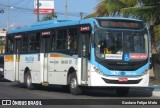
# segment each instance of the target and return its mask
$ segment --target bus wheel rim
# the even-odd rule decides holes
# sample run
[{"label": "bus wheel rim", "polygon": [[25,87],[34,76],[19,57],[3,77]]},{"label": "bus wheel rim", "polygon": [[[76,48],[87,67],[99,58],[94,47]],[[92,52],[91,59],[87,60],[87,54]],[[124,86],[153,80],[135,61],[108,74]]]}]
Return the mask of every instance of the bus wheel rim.
[{"label": "bus wheel rim", "polygon": [[71,81],[71,88],[73,89],[77,87],[77,82],[75,78],[74,77]]},{"label": "bus wheel rim", "polygon": [[31,82],[31,79],[29,75],[27,78],[27,86],[30,86]]}]

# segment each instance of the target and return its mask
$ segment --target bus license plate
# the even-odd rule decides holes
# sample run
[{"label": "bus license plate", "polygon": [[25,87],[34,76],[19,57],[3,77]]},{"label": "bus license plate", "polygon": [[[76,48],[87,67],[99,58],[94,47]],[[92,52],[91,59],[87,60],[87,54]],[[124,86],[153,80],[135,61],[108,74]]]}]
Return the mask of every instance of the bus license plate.
[{"label": "bus license plate", "polygon": [[119,78],[118,81],[121,82],[128,82],[128,78]]}]

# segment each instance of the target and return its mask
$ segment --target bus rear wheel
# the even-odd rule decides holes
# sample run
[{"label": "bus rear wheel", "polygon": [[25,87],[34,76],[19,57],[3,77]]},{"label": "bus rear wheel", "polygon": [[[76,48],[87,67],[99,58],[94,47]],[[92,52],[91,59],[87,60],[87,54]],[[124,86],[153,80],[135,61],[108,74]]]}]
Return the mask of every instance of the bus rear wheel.
[{"label": "bus rear wheel", "polygon": [[127,96],[127,95],[129,91],[129,87],[117,87],[116,90],[117,95],[120,96]]},{"label": "bus rear wheel", "polygon": [[30,90],[34,89],[34,85],[32,84],[32,80],[30,72],[28,71],[25,75],[25,83],[26,87]]},{"label": "bus rear wheel", "polygon": [[69,85],[70,91],[72,95],[78,95],[82,94],[82,88],[81,90],[80,86],[78,86],[77,78],[75,73],[71,73],[73,74],[70,74],[70,78]]}]

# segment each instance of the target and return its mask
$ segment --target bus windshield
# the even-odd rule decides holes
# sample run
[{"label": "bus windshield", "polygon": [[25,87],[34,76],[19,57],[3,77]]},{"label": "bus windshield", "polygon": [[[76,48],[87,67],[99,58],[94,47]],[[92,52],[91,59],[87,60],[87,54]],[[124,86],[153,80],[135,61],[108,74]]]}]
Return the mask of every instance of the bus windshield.
[{"label": "bus windshield", "polygon": [[132,60],[146,59],[148,56],[148,40],[147,33],[144,33],[144,31],[138,32],[140,31],[123,31],[113,30],[97,29],[95,32],[95,47],[96,55],[99,59],[103,59],[103,60],[107,59],[114,60],[112,59],[120,60],[122,59],[123,53],[128,53],[134,59]]}]

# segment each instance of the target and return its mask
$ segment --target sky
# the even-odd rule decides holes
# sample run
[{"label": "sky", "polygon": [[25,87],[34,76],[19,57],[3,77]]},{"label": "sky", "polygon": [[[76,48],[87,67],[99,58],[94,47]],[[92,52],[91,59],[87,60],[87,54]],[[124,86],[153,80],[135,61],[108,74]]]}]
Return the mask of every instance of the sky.
[{"label": "sky", "polygon": [[[35,22],[36,22],[36,15],[35,15],[33,10],[34,8],[34,0],[6,0],[0,0],[0,10],[4,10],[4,13],[0,13],[0,28],[7,28],[7,23],[9,19],[9,23],[10,29],[14,29],[18,27],[20,27],[29,26]],[[80,19],[80,12],[83,12],[85,16],[89,14],[94,12],[94,9],[97,4],[98,4],[98,0],[67,0],[68,9],[67,7],[68,13],[68,18]],[[54,0],[54,9],[57,14],[58,18],[64,18],[65,6],[65,0]],[[8,1],[9,1],[9,5],[10,7],[8,12]],[[43,17],[43,15],[40,16]]]}]

